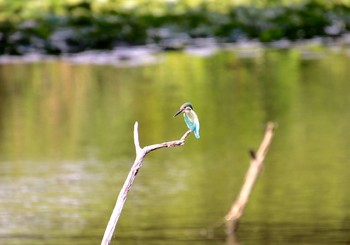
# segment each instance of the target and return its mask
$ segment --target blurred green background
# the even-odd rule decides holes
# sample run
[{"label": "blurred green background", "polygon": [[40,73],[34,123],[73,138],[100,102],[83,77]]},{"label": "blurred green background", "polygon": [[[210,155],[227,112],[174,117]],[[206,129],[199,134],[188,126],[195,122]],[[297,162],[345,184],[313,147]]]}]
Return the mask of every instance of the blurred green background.
[{"label": "blurred green background", "polygon": [[[134,245],[153,245],[162,244],[187,245],[344,244],[350,244],[349,138],[350,102],[350,57],[348,32],[350,27],[350,1],[132,1],[0,1],[0,245],[99,244],[118,195],[135,157],[132,132],[135,121],[139,121],[139,133],[142,146],[180,138],[187,129],[182,117],[172,118],[180,105],[187,101],[192,102],[201,122],[201,137],[198,141],[191,134],[183,147],[159,150],[148,155],[131,190],[117,227],[113,244]],[[250,161],[248,150],[258,148],[267,121],[277,122],[278,127],[263,170],[254,189],[237,233],[237,241],[233,243],[227,240],[222,221],[241,186]]]}]

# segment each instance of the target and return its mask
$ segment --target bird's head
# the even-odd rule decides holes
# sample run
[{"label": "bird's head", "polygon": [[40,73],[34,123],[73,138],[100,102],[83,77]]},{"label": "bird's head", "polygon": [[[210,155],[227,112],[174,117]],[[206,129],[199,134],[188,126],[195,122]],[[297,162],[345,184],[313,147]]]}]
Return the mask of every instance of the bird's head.
[{"label": "bird's head", "polygon": [[193,107],[191,103],[185,102],[187,103],[185,103],[180,107],[179,112],[178,110],[174,116],[175,117],[181,113],[184,112],[193,110]]}]

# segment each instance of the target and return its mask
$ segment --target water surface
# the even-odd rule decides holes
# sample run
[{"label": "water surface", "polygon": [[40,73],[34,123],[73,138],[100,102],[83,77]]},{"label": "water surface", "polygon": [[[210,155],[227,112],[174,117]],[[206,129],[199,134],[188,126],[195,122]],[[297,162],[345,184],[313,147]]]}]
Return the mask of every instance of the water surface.
[{"label": "water surface", "polygon": [[[235,51],[221,51],[210,57],[198,57],[180,53],[168,53],[162,57],[161,62],[147,66],[120,68],[110,65],[75,64],[64,60],[52,60],[35,63],[13,64],[1,64],[0,72],[0,244],[99,244],[119,191],[135,158],[132,132],[134,122],[138,120],[141,145],[179,139],[187,128],[181,118],[172,117],[182,103],[188,101],[192,102],[201,122],[201,137],[198,141],[192,134],[183,147],[159,150],[148,155],[130,193],[117,227],[113,244],[133,245],[176,244],[187,245],[192,244],[350,244],[349,138],[350,102],[350,60],[345,51],[326,49],[314,56],[297,47],[287,50],[260,50],[258,55],[241,56]],[[253,192],[234,241],[228,240],[221,222],[238,192],[249,164],[248,150],[257,148],[263,135],[264,127],[268,121],[278,122],[278,128],[262,173]]]}]

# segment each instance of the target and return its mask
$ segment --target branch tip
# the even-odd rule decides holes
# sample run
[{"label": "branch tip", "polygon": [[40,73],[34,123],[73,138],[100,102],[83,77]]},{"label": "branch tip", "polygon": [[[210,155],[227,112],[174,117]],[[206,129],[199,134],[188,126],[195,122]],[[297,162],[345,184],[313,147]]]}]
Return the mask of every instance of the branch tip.
[{"label": "branch tip", "polygon": [[273,122],[268,122],[266,128],[267,131],[271,131],[270,130],[272,131],[278,127],[278,124]]},{"label": "branch tip", "polygon": [[180,140],[183,141],[184,144],[185,140],[189,135],[192,131],[191,130],[187,130],[183,136],[182,136]]},{"label": "branch tip", "polygon": [[134,125],[134,141],[136,153],[138,153],[141,149],[139,140],[138,131],[138,122],[136,121]]}]

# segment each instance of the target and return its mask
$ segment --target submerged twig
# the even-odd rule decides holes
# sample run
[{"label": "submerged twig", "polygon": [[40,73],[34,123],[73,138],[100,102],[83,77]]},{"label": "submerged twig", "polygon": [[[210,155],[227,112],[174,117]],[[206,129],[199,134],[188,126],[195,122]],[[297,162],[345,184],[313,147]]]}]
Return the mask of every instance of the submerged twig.
[{"label": "submerged twig", "polygon": [[136,158],[132,167],[128,175],[120,192],[111,216],[107,226],[102,240],[101,245],[105,245],[110,244],[116,226],[122,210],[127,197],[129,191],[138,172],[142,165],[144,159],[146,155],[150,152],[161,148],[181,146],[185,144],[185,140],[191,132],[191,130],[189,130],[184,134],[180,140],[173,141],[150,145],[143,148],[140,147],[138,132],[138,122],[135,122],[134,127],[134,141],[136,153]]},{"label": "submerged twig", "polygon": [[245,177],[244,183],[239,194],[225,218],[226,218],[227,229],[228,233],[233,233],[236,228],[238,222],[243,213],[244,209],[246,205],[253,187],[263,165],[264,160],[268,150],[271,143],[274,132],[275,124],[271,122],[267,125],[264,137],[260,146],[256,153],[251,150],[250,153],[251,159],[249,168]]}]

